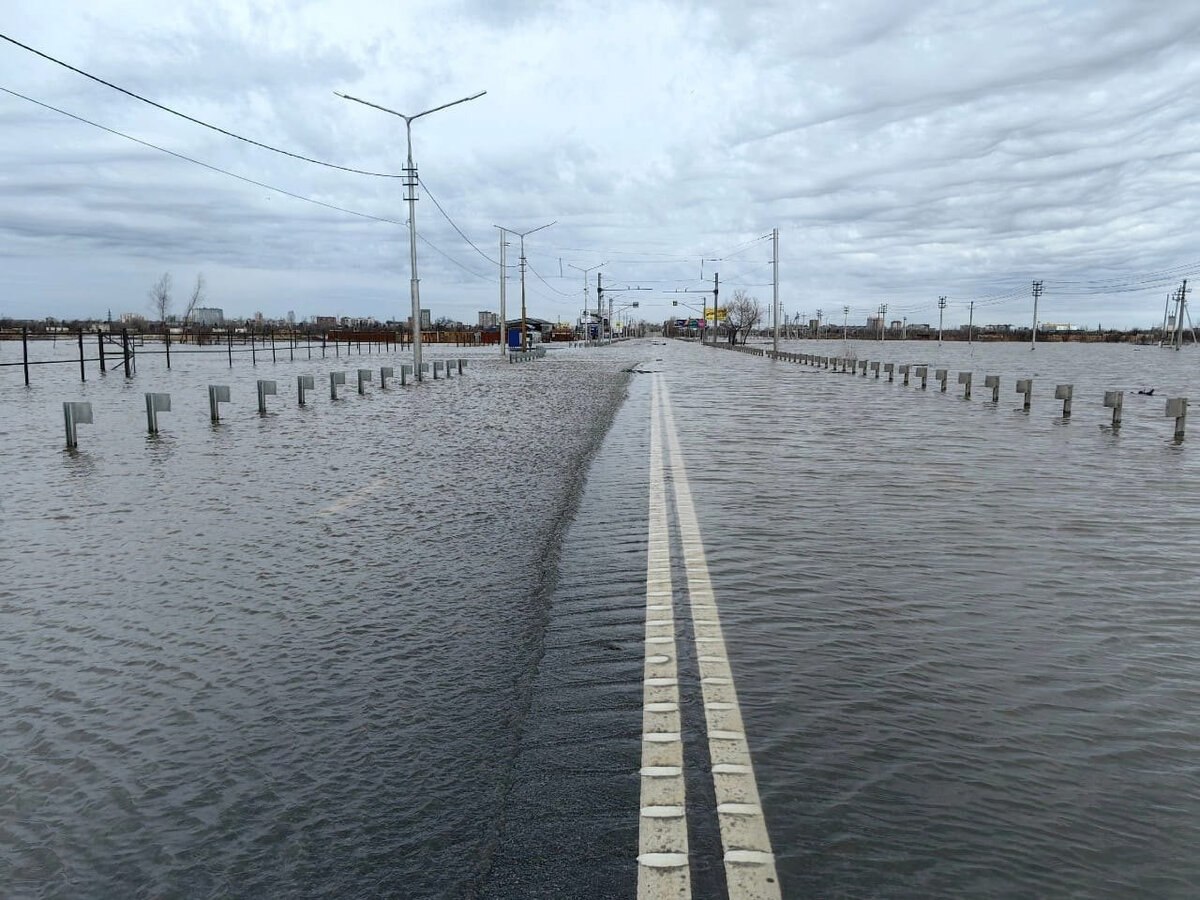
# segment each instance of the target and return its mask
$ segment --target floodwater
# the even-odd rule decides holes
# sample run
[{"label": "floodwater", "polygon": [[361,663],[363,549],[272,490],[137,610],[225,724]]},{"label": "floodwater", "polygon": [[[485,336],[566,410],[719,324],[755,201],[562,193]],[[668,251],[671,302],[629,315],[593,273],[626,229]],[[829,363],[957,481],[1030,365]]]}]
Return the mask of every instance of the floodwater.
[{"label": "floodwater", "polygon": [[[1195,896],[1200,889],[1200,614],[1198,433],[1176,444],[1165,398],[1200,395],[1200,355],[1125,346],[819,342],[782,348],[951,369],[948,393],[849,375],[680,343],[553,351],[547,360],[512,366],[482,352],[427,347],[427,355],[470,358],[462,379],[329,401],[325,371],[356,369],[360,359],[249,365],[191,357],[167,375],[154,357],[131,383],[113,375],[80,385],[72,367],[40,367],[28,392],[17,369],[0,369],[4,537],[0,599],[0,887],[13,896],[347,896],[632,897],[636,880],[650,382],[657,377],[673,405],[785,896]],[[706,781],[700,698],[683,684],[695,649],[679,615],[681,685],[695,897],[721,897],[720,844]],[[80,427],[80,452],[63,451],[60,400],[91,399],[97,424]],[[144,434],[143,390],[173,393],[158,439]],[[209,426],[205,384],[231,383],[235,396],[220,427]],[[280,381],[266,420],[255,413],[254,378]],[[1102,392],[1125,389],[1124,427],[1114,433]],[[294,374],[318,375],[309,407],[295,407]],[[1076,385],[1071,420],[1051,397],[1056,383]],[[1034,378],[1033,410],[1022,413],[1015,378]],[[974,371],[974,399],[963,400],[956,374]],[[1003,376],[999,404],[982,385],[986,374]]]},{"label": "floodwater", "polygon": [[[469,358],[464,376],[380,392],[377,366],[399,364],[402,356],[359,356],[249,365],[249,358],[174,354],[170,373],[161,357],[139,356],[139,375],[128,382],[118,373],[80,383],[74,366],[39,366],[28,391],[13,367],[0,391],[4,534],[0,618],[0,896],[456,896],[470,892],[489,866],[541,640],[562,531],[569,522],[589,460],[623,394],[629,362],[622,347],[558,352],[546,360],[512,366],[491,353],[427,346],[425,357]],[[79,425],[79,451],[63,450],[62,400],[92,401],[95,425]],[[171,392],[173,411],[160,414],[160,436],[147,436],[143,392]],[[209,423],[206,384],[230,384],[233,396],[216,428]],[[267,418],[256,413],[256,378],[278,381]],[[296,406],[295,375],[317,376],[307,407]],[[342,401],[329,401],[328,371],[349,371]],[[376,367],[367,396],[355,393],[355,368]]]}]

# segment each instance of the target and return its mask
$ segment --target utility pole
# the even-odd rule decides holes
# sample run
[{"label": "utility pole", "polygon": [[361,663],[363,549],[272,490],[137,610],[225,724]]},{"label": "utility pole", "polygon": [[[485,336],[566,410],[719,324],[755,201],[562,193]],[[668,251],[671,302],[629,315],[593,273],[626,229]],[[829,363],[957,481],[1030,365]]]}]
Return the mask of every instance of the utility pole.
[{"label": "utility pole", "polygon": [[498,228],[500,235],[500,293],[499,297],[500,307],[499,340],[499,348],[501,356],[507,353],[506,291],[507,270],[506,263],[506,248],[508,244],[506,240],[506,230],[497,226],[493,226]]},{"label": "utility pole", "polygon": [[850,306],[846,305],[843,308],[844,317],[843,330],[843,338],[844,342],[848,341],[848,314],[850,310]]},{"label": "utility pole", "polygon": [[603,338],[604,323],[603,310],[603,302],[602,297],[603,291],[601,277],[601,273],[598,271],[596,276],[597,280],[597,341],[600,342]]},{"label": "utility pole", "polygon": [[714,286],[713,293],[714,299],[713,314],[713,346],[715,347],[717,343],[717,329],[719,305],[718,306],[719,286],[719,273],[714,273]]},{"label": "utility pole", "polygon": [[1178,310],[1176,320],[1175,348],[1177,351],[1181,349],[1183,334],[1183,321],[1186,310],[1187,279],[1184,279],[1178,293],[1179,299]]},{"label": "utility pole", "polygon": [[881,342],[885,340],[886,326],[886,320],[887,304],[881,304],[879,308],[879,318],[880,322],[879,335],[880,333],[879,339]]},{"label": "utility pole", "polygon": [[435,107],[410,116],[367,101],[337,92],[337,96],[372,107],[404,119],[406,126],[407,148],[407,161],[404,170],[404,183],[409,210],[410,260],[412,318],[412,340],[414,359],[414,374],[417,381],[422,380],[419,284],[417,263],[415,212],[416,193],[418,182],[417,169],[412,158],[411,124],[417,119],[441,110],[476,99],[484,95],[486,91]]},{"label": "utility pole", "polygon": [[1043,290],[1043,282],[1039,280],[1032,281],[1033,305],[1033,323],[1030,350],[1036,349],[1036,341],[1038,321],[1038,316],[1037,312],[1038,306],[1038,301]]},{"label": "utility pole", "polygon": [[969,317],[968,340],[969,344],[973,342],[973,309],[976,301],[971,300],[969,306]]},{"label": "utility pole", "polygon": [[944,311],[947,304],[946,296],[940,296],[938,301],[939,315],[938,339],[939,347],[942,342],[943,321]]},{"label": "utility pole", "polygon": [[1166,330],[1168,322],[1169,308],[1171,302],[1173,298],[1173,294],[1168,294],[1164,306],[1164,316],[1163,323],[1160,335],[1159,347],[1161,348],[1165,345],[1166,339]]},{"label": "utility pole", "polygon": [[513,230],[501,228],[502,232],[506,232],[519,236],[520,240],[520,255],[519,260],[521,291],[521,350],[528,350],[526,297],[525,282],[525,272],[527,264],[524,248],[524,240],[527,236],[557,223],[551,222],[523,232],[517,232]]},{"label": "utility pole", "polygon": [[[569,268],[574,268],[583,274],[584,315],[585,321],[584,325],[585,331],[585,340],[588,340],[586,317],[588,313],[588,273],[592,271],[601,268],[609,263],[605,262],[585,269],[568,263]],[[596,311],[599,313],[599,303]]]},{"label": "utility pole", "polygon": [[777,355],[779,348],[779,228],[774,228],[772,233],[773,243],[773,317],[774,321],[773,350]]},{"label": "utility pole", "polygon": [[907,318],[906,316],[902,317],[902,321],[901,340],[904,341],[906,340]]},{"label": "utility pole", "polygon": [[823,314],[823,309],[817,309],[815,313],[817,321],[816,339],[820,339],[821,325]]}]

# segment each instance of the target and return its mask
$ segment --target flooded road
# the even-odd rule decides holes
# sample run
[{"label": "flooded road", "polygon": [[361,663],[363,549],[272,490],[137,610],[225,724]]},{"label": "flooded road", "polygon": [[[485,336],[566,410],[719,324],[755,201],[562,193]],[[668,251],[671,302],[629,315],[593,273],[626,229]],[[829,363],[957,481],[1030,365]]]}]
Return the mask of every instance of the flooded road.
[{"label": "flooded road", "polygon": [[[1165,396],[1200,396],[1194,356],[1126,346],[905,344],[784,348],[951,368],[947,394],[684,344],[643,342],[596,350],[556,350],[544,361],[514,366],[475,352],[462,379],[294,407],[294,375],[349,367],[343,359],[208,371],[199,364],[79,385],[66,374],[2,390],[6,531],[0,607],[0,881],[21,896],[251,896],[320,893],[343,896],[630,897],[637,895],[653,385],[669,400],[784,896],[1193,896],[1200,887],[1200,828],[1197,526],[1200,466],[1191,437],[1177,445],[1162,411]],[[681,520],[667,517],[690,872],[693,897],[724,897],[727,887],[713,779]],[[59,401],[91,399],[97,424],[80,428],[80,453],[63,452]],[[158,438],[146,437],[141,393],[169,389],[175,405]],[[236,390],[222,426],[209,425],[204,385],[225,378]],[[254,377],[279,378],[281,397],[264,420],[254,409]],[[1101,397],[1125,389],[1125,426],[1114,434]],[[1075,383],[1074,415],[1064,423],[1053,384]],[[1021,413],[1015,378],[1035,377],[1033,409]],[[984,403],[983,375],[1002,375],[1001,403]],[[975,372],[976,397],[965,402],[953,381],[965,369]]]}]

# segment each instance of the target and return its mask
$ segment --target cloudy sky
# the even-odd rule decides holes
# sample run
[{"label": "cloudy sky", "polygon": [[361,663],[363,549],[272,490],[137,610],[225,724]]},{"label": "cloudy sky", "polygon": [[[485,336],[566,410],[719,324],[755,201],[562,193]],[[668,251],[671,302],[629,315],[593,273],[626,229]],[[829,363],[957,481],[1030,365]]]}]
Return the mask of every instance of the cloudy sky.
[{"label": "cloudy sky", "polygon": [[[338,90],[408,114],[485,90],[486,96],[414,123],[414,155],[423,184],[417,208],[422,305],[439,315],[470,321],[498,304],[498,225],[520,231],[556,221],[527,240],[529,313],[573,321],[583,305],[583,269],[601,264],[606,284],[655,289],[622,295],[652,321],[671,315],[671,291],[704,288],[719,271],[723,297],[738,287],[770,300],[772,228],[780,229],[780,299],[786,314],[864,317],[885,302],[889,317],[937,324],[937,296],[947,296],[946,324],[964,322],[972,299],[977,323],[1031,321],[1030,281],[1043,279],[1040,320],[1108,327],[1158,324],[1167,294],[1200,267],[1194,232],[1200,209],[1200,5],[1193,0],[1040,2],[1032,0],[563,3],[385,0],[12,1],[0,18],[0,33],[91,74],[225,130],[316,160],[375,173],[400,173],[405,151],[403,120],[334,96]],[[400,179],[344,172],[255,147],[160,110],[0,40],[0,317],[72,317],[150,311],[146,292],[162,271],[172,272],[178,295],[203,271],[210,298],[229,315],[409,315],[407,214]],[[520,307],[515,265],[509,279],[509,312]]]}]

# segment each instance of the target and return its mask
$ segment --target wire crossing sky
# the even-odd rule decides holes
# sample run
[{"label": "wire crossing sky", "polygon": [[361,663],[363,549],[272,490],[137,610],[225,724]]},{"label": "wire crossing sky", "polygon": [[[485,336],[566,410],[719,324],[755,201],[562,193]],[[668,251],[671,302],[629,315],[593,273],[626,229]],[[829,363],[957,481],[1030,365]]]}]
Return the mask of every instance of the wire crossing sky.
[{"label": "wire crossing sky", "polygon": [[886,302],[890,316],[937,323],[937,297],[947,296],[946,324],[960,324],[973,300],[976,324],[1029,322],[1032,280],[1044,281],[1038,318],[1090,327],[1150,326],[1161,322],[1163,302],[1184,277],[1200,278],[1200,255],[1188,230],[1200,210],[1200,129],[1190,102],[1200,87],[1200,8],[1189,2],[1093,2],[848,0],[840,4],[700,3],[322,2],[308,4],[117,0],[67,15],[20,0],[6,14],[0,46],[0,246],[7,278],[0,317],[92,317],[149,310],[145,292],[164,270],[182,285],[204,272],[211,302],[231,314],[408,316],[407,214],[398,177],[404,163],[404,126],[338,100],[335,89],[414,111],[485,89],[480,101],[420,122],[412,136],[421,185],[417,207],[422,302],[433,314],[471,322],[498,304],[499,252],[494,224],[559,223],[526,242],[530,315],[571,322],[584,306],[582,269],[597,266],[606,285],[642,286],[639,312],[651,321],[671,317],[671,293],[721,280],[721,288],[770,297],[770,230],[780,228],[781,301],[786,315],[850,308],[859,323]]}]

